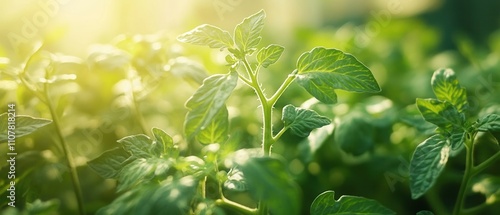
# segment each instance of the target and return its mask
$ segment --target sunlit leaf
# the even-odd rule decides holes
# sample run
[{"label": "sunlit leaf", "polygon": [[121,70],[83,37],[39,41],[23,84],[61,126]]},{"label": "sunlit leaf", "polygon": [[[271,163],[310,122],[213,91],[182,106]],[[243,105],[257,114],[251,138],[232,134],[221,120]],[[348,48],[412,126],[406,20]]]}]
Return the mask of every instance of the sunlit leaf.
[{"label": "sunlit leaf", "polygon": [[335,191],[326,191],[315,198],[311,206],[310,213],[312,215],[375,215],[382,215],[397,214],[374,200],[356,196],[349,196],[345,195],[341,196],[338,200],[335,200]]},{"label": "sunlit leaf", "polygon": [[434,124],[441,128],[446,130],[450,130],[454,127],[461,128],[465,120],[463,114],[460,114],[454,106],[450,103],[446,101],[442,101],[435,99],[430,98],[428,99],[423,99],[417,98],[416,103],[418,108],[422,115],[425,120]]},{"label": "sunlit leaf", "polygon": [[284,47],[278,45],[272,44],[260,50],[257,55],[257,60],[260,65],[262,65],[262,67],[266,68],[270,65],[273,64],[278,61],[282,54],[284,50]]},{"label": "sunlit leaf", "polygon": [[290,215],[299,214],[300,210],[300,197],[299,188],[285,170],[287,169],[283,161],[275,158],[267,157],[256,157],[247,159],[238,161],[238,167],[243,172],[250,192],[255,198],[266,202],[272,215]]},{"label": "sunlit leaf", "polygon": [[30,134],[43,127],[51,123],[52,120],[40,118],[35,118],[30,116],[22,115],[17,115],[10,113],[4,113],[0,115],[0,143],[6,142],[9,138],[9,118],[15,121],[10,121],[15,123],[10,125],[15,125],[15,129],[13,130],[14,134],[10,133],[17,138]]},{"label": "sunlit leaf", "polygon": [[228,138],[229,130],[229,124],[228,113],[227,109],[224,105],[219,111],[213,118],[209,124],[203,129],[201,130],[197,136],[198,141],[204,144],[217,143],[223,143]]},{"label": "sunlit leaf", "polygon": [[284,121],[284,126],[288,128],[296,135],[302,137],[307,137],[312,130],[330,124],[331,120],[327,117],[321,116],[312,110],[304,109],[295,107],[292,105],[287,105],[283,108],[282,119],[283,123]]},{"label": "sunlit leaf", "polygon": [[173,142],[172,138],[164,131],[158,128],[152,128],[152,133],[155,139],[155,141],[153,144],[152,150],[156,155],[167,154],[171,154],[176,153],[177,149]]},{"label": "sunlit leaf", "polygon": [[379,92],[380,89],[370,70],[353,56],[336,49],[327,49],[319,47],[312,50],[301,55],[297,63],[297,68],[298,72],[297,76],[299,84],[303,87],[312,95],[322,102],[331,104],[336,102],[337,98],[334,89],[340,89],[355,92]]},{"label": "sunlit leaf", "polygon": [[196,193],[197,182],[193,177],[187,176],[183,178],[172,180],[166,180],[159,184],[149,184],[143,185],[126,192],[121,195],[110,204],[97,211],[96,215],[122,214],[125,215],[148,214],[162,214],[181,215],[188,214],[190,208],[190,204]]},{"label": "sunlit leaf", "polygon": [[189,110],[184,125],[186,136],[190,139],[194,138],[202,130],[207,128],[221,108],[223,108],[227,99],[230,95],[237,84],[238,76],[237,72],[233,72],[223,75],[219,74],[210,76],[203,83],[203,84],[186,103],[186,106]]},{"label": "sunlit leaf", "polygon": [[150,151],[153,145],[152,146],[152,141],[148,136],[141,134],[137,135],[133,135],[125,137],[117,141],[117,142],[121,144],[124,150],[131,154],[133,156],[137,158],[143,158],[152,157],[152,153]]},{"label": "sunlit leaf", "polygon": [[117,175],[118,181],[118,186],[117,188],[119,192],[125,190],[129,189],[136,185],[145,183],[149,183],[156,176],[165,176],[167,172],[172,165],[171,160],[166,159],[154,158],[140,158],[132,161],[123,166],[121,170]]},{"label": "sunlit leaf", "polygon": [[248,186],[242,171],[235,167],[233,167],[227,174],[227,179],[224,183],[224,188],[228,190],[236,191],[240,192],[248,190]]},{"label": "sunlit leaf", "polygon": [[453,70],[449,69],[440,69],[435,71],[431,80],[431,84],[434,92],[436,96],[439,100],[446,101],[450,102],[453,106],[455,106],[459,113],[463,113],[467,110],[468,106],[467,97],[465,88],[461,87],[457,79]]},{"label": "sunlit leaf", "polygon": [[417,146],[410,163],[410,188],[413,199],[417,199],[428,191],[432,187],[447,163],[450,151],[450,146],[445,136],[439,134],[435,134]]},{"label": "sunlit leaf", "polygon": [[239,24],[235,27],[234,38],[235,43],[240,50],[246,53],[251,53],[256,48],[259,43],[261,39],[260,35],[262,30],[264,26],[264,19],[266,15],[263,9],[261,11],[246,18]]},{"label": "sunlit leaf", "polygon": [[193,81],[200,85],[202,84],[204,79],[208,76],[206,71],[203,67],[203,66],[193,61],[183,57],[179,57],[169,61],[168,68],[167,68],[169,72],[170,72],[175,76],[180,77],[189,81]]},{"label": "sunlit leaf", "polygon": [[131,156],[127,152],[120,148],[116,148],[106,151],[96,158],[91,160],[87,163],[89,167],[102,177],[105,178],[114,178],[116,179],[121,169],[125,164],[125,161]]},{"label": "sunlit leaf", "polygon": [[232,43],[233,44],[231,35],[226,31],[219,28],[215,26],[206,24],[199,26],[192,30],[181,35],[176,38],[182,42],[198,45],[205,45],[211,48],[225,48],[232,47]]}]

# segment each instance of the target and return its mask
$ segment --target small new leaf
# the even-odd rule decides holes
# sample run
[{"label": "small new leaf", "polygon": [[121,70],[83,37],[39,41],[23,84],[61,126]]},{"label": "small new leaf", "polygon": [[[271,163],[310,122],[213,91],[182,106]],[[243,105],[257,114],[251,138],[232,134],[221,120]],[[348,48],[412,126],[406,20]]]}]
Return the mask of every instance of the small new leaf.
[{"label": "small new leaf", "polygon": [[212,122],[217,113],[223,108],[227,99],[230,95],[237,84],[238,76],[237,72],[234,71],[224,75],[221,74],[213,75],[204,80],[203,84],[186,103],[186,107],[190,110],[187,115],[184,126],[186,135],[189,139],[192,139],[198,135],[200,131],[206,129]]},{"label": "small new leaf", "polygon": [[[4,113],[0,115],[0,143],[8,141],[9,131],[8,127],[10,122],[14,122],[15,129],[13,131],[15,132],[14,136],[17,138],[30,134],[43,127],[51,123],[53,121],[46,119],[40,118],[36,118],[29,116],[19,115],[12,118],[8,113]],[[9,121],[9,118],[16,120],[14,121]]]},{"label": "small new leaf", "polygon": [[260,50],[257,55],[257,60],[260,65],[266,69],[269,65],[273,64],[278,61],[282,54],[284,50],[284,47],[278,45],[272,44]]},{"label": "small new leaf", "polygon": [[354,215],[382,215],[397,214],[374,200],[356,196],[349,196],[345,195],[341,196],[338,200],[335,200],[335,191],[326,191],[315,198],[311,206],[310,213],[312,215],[341,215],[345,214]]},{"label": "small new leaf", "polygon": [[430,98],[428,99],[423,99],[417,98],[416,102],[417,106],[423,117],[427,121],[432,123],[445,130],[450,131],[455,127],[461,128],[463,125],[465,120],[463,114],[459,113],[457,109],[449,102]]},{"label": "small new leaf", "polygon": [[468,106],[467,97],[465,88],[461,87],[457,79],[453,70],[449,69],[440,69],[435,71],[432,77],[431,82],[432,87],[434,92],[436,96],[439,100],[446,101],[450,102],[453,106],[455,106],[459,113],[463,113],[467,110]]},{"label": "small new leaf", "polygon": [[152,128],[151,132],[153,135],[155,140],[153,144],[151,152],[159,156],[163,154],[163,155],[170,154],[172,155],[177,149],[173,142],[172,138],[164,131],[162,129],[156,128]]},{"label": "small new leaf", "polygon": [[125,164],[125,161],[131,156],[127,152],[120,148],[115,148],[110,150],[106,151],[98,157],[88,162],[88,166],[103,178],[116,179],[121,169]]},{"label": "small new leaf", "polygon": [[446,139],[447,138],[440,134],[436,134],[425,140],[425,141],[418,145],[412,157],[410,164],[410,188],[413,199],[417,199],[428,191],[433,185],[448,161],[450,150],[450,146]]},{"label": "small new leaf", "polygon": [[475,125],[479,131],[487,132],[488,131],[492,132],[493,131],[500,131],[500,116],[496,114],[490,114],[483,118],[478,120],[475,124]]},{"label": "small new leaf", "polygon": [[317,47],[312,50],[301,55],[298,60],[297,65],[298,75],[297,73],[298,83],[317,99],[325,103],[331,104],[337,101],[334,89],[340,89],[355,92],[368,92],[372,93],[379,92],[380,88],[377,83],[370,70],[353,56],[336,49],[326,49],[321,47]]},{"label": "small new leaf", "polygon": [[236,45],[242,52],[251,54],[260,42],[261,38],[260,34],[263,28],[264,24],[264,19],[266,16],[265,12],[262,10],[257,13],[252,15],[249,17],[244,19],[241,23],[236,26],[234,34],[234,40]]},{"label": "small new leaf", "polygon": [[311,110],[294,107],[294,106],[289,104],[283,108],[282,121],[284,122],[284,126],[290,129],[296,135],[302,137],[307,137],[313,129],[322,127],[331,123],[331,121],[329,118],[319,115],[315,111]]},{"label": "small new leaf", "polygon": [[181,35],[176,38],[182,42],[198,45],[205,45],[211,48],[220,48],[220,49],[232,47],[233,44],[231,35],[226,31],[219,28],[215,26],[205,24],[199,26],[192,30]]}]

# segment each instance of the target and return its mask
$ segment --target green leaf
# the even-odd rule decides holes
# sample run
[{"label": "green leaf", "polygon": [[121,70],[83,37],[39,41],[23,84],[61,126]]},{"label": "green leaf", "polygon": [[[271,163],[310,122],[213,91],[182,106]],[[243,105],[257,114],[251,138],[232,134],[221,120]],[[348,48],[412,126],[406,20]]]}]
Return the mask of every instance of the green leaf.
[{"label": "green leaf", "polygon": [[336,49],[326,49],[321,47],[317,47],[310,51],[305,53],[300,56],[297,63],[298,75],[298,83],[308,91],[312,95],[322,102],[331,104],[336,102],[336,98],[335,89],[340,89],[355,92],[368,92],[372,93],[379,92],[380,88],[377,83],[370,70],[353,56]]},{"label": "green leaf", "polygon": [[204,67],[198,63],[187,58],[183,57],[178,57],[168,62],[168,71],[172,73],[174,76],[182,78],[188,81],[190,81],[194,82],[199,85],[201,85],[204,79],[208,76],[206,71]]},{"label": "green leaf", "polygon": [[423,117],[427,121],[432,123],[445,130],[450,131],[454,128],[462,128],[465,120],[463,114],[459,113],[455,107],[451,103],[447,101],[442,101],[435,99],[430,98],[428,99],[423,99],[417,98],[416,102],[417,106]]},{"label": "green leaf", "polygon": [[337,200],[335,200],[335,191],[326,191],[316,197],[311,206],[310,213],[312,215],[354,215],[380,215],[397,214],[374,200],[362,197],[343,195]]},{"label": "green leaf", "polygon": [[486,132],[489,131],[491,132],[500,131],[500,116],[496,114],[490,114],[485,117],[478,120],[474,125],[480,131]]},{"label": "green leaf", "polygon": [[154,140],[153,145],[151,148],[151,152],[159,157],[159,156],[164,155],[171,155],[177,152],[178,151],[176,145],[174,145],[172,138],[164,131],[162,129],[156,128],[152,128],[151,133],[153,134],[155,141]]},{"label": "green leaf", "polygon": [[230,48],[233,44],[231,35],[226,31],[219,28],[215,26],[205,24],[199,26],[192,30],[181,35],[176,38],[181,42],[188,43],[198,45],[205,45],[211,48]]},{"label": "green leaf", "polygon": [[229,131],[229,125],[228,112],[227,107],[223,106],[216,115],[215,115],[211,121],[205,128],[201,130],[197,136],[198,141],[203,144],[222,143],[226,141],[228,137]]},{"label": "green leaf", "polygon": [[30,134],[43,127],[51,123],[53,121],[46,119],[40,118],[36,118],[29,116],[21,115],[17,115],[10,113],[4,113],[0,115],[0,143],[7,142],[9,134],[9,119],[14,120],[15,124],[11,124],[16,126],[13,135],[17,138]]},{"label": "green leaf", "polygon": [[368,116],[362,112],[358,111],[354,111],[342,118],[340,123],[339,123],[334,133],[334,142],[340,145],[340,148],[347,153],[357,156],[361,155],[367,151],[372,149],[375,143],[374,140],[374,134],[375,130],[373,125],[369,121]]},{"label": "green leaf", "polygon": [[168,171],[172,165],[172,161],[171,160],[155,158],[140,158],[132,161],[124,166],[118,174],[118,184],[117,188],[118,192],[129,189],[136,185],[141,184],[148,183],[152,181],[155,176],[165,176]]},{"label": "green leaf", "polygon": [[479,193],[483,194],[486,198],[486,203],[488,204],[492,204],[500,201],[500,177],[496,177],[484,175],[477,179],[476,180],[471,187],[473,192]]},{"label": "green leaf", "polygon": [[52,199],[47,201],[41,201],[40,199],[36,199],[34,202],[28,203],[26,204],[26,208],[27,214],[57,214],[60,204],[60,200],[56,199]]},{"label": "green leaf", "polygon": [[413,199],[417,199],[428,191],[433,185],[448,161],[450,150],[450,146],[445,136],[436,133],[417,146],[416,150],[415,150],[410,163],[410,188]]},{"label": "green leaf", "polygon": [[224,183],[224,188],[228,190],[241,192],[244,191],[248,191],[248,187],[247,183],[243,174],[243,172],[237,168],[234,167],[230,169],[230,170],[227,174],[227,179]]},{"label": "green leaf", "polygon": [[284,50],[284,47],[278,45],[272,44],[262,49],[258,52],[257,56],[257,60],[259,64],[266,68],[270,65],[273,64],[278,61],[282,54]]},{"label": "green leaf", "polygon": [[186,136],[190,139],[194,138],[202,130],[206,129],[210,124],[216,115],[225,104],[225,102],[230,95],[237,84],[238,76],[237,72],[234,71],[224,75],[221,74],[213,75],[204,80],[203,84],[186,103],[186,106],[189,110],[184,125]]},{"label": "green leaf", "polygon": [[458,130],[454,130],[449,137],[451,147],[451,151],[450,155],[453,156],[457,155],[458,154],[462,151],[465,146],[465,142],[466,132],[465,132]]},{"label": "green leaf", "polygon": [[261,39],[260,34],[264,26],[264,19],[266,15],[263,9],[261,11],[246,18],[239,24],[235,27],[234,38],[235,43],[239,49],[245,53],[251,53],[256,48],[259,43]]},{"label": "green leaf", "polygon": [[449,69],[440,69],[435,71],[431,80],[431,84],[434,92],[436,96],[439,100],[446,101],[450,102],[460,113],[464,113],[467,109],[469,105],[468,105],[466,92],[465,88],[461,87],[457,79],[453,70]]},{"label": "green leaf", "polygon": [[275,158],[267,157],[253,157],[255,158],[244,159],[240,159],[238,163],[238,168],[242,171],[250,192],[255,199],[260,199],[266,202],[272,215],[290,215],[299,214],[300,210],[300,198],[299,187],[294,182],[290,175],[284,170],[288,169],[283,161]]},{"label": "green leaf", "polygon": [[195,196],[198,183],[192,176],[187,176],[183,178],[171,180],[166,180],[158,184],[148,184],[137,187],[124,193],[117,198],[110,204],[103,208],[97,211],[96,215],[122,214],[123,215],[150,214],[158,214],[181,215],[189,214],[190,204]]},{"label": "green leaf", "polygon": [[125,137],[117,141],[117,142],[121,144],[124,150],[131,154],[133,156],[137,158],[144,158],[153,157],[154,153],[151,153],[151,150],[154,146],[151,139],[148,136],[141,134],[137,135],[133,135]]},{"label": "green leaf", "polygon": [[322,127],[331,123],[331,120],[326,117],[321,116],[312,110],[304,109],[295,107],[290,104],[284,107],[282,113],[282,121],[284,122],[284,126],[290,129],[296,135],[302,137],[307,137],[313,129]]},{"label": "green leaf", "polygon": [[125,164],[125,161],[131,156],[127,152],[120,148],[116,148],[106,151],[95,159],[91,160],[87,163],[90,168],[102,177],[111,179],[112,178],[116,179],[120,171]]}]

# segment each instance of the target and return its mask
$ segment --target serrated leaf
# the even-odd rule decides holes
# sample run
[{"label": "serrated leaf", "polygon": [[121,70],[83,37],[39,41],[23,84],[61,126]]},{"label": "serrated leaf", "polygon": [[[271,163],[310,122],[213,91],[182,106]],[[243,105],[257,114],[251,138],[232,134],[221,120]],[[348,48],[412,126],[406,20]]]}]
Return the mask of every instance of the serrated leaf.
[{"label": "serrated leaf", "polygon": [[443,101],[431,98],[427,99],[423,99],[417,98],[416,103],[419,110],[425,120],[432,123],[445,130],[450,131],[454,128],[461,128],[463,125],[465,120],[463,114],[459,113],[453,105],[447,101]]},{"label": "serrated leaf", "polygon": [[296,135],[302,137],[307,137],[313,129],[322,127],[331,123],[331,121],[328,117],[321,116],[312,110],[304,109],[295,107],[289,104],[284,107],[282,113],[282,121],[284,122],[284,126],[288,128]]},{"label": "serrated leaf", "polygon": [[223,143],[227,140],[229,132],[229,125],[228,112],[227,107],[223,106],[206,127],[200,131],[196,138],[197,138],[200,143],[204,144],[219,143]]},{"label": "serrated leaf", "polygon": [[461,87],[457,79],[453,70],[449,69],[440,69],[435,71],[432,77],[431,82],[432,87],[437,99],[450,102],[460,113],[464,113],[467,109],[469,105],[468,104],[466,92],[465,88]]},{"label": "serrated leaf", "polygon": [[344,117],[338,125],[334,133],[334,142],[340,145],[340,148],[347,153],[358,156],[373,148],[374,144],[374,134],[375,130],[373,125],[369,121],[367,115],[362,113],[363,112],[355,111]]},{"label": "serrated leaf", "polygon": [[312,215],[342,215],[346,214],[353,215],[380,215],[397,214],[374,200],[362,197],[343,195],[337,200],[335,200],[335,191],[326,191],[316,197],[311,206],[310,213]]},{"label": "serrated leaf", "polygon": [[428,191],[433,185],[448,161],[450,150],[450,146],[445,136],[439,134],[435,134],[419,144],[413,154],[410,164],[410,188],[413,199],[417,199]]},{"label": "serrated leaf", "polygon": [[196,45],[205,45],[211,48],[228,48],[232,47],[233,43],[231,35],[226,31],[219,28],[215,26],[207,24],[198,26],[194,29],[179,36],[177,38],[179,41]]},{"label": "serrated leaf", "polygon": [[261,39],[260,34],[264,26],[264,19],[266,15],[263,9],[255,14],[252,15],[246,18],[240,23],[236,26],[234,34],[234,40],[236,45],[239,49],[245,53],[251,53],[253,49],[255,49],[259,43]]},{"label": "serrated leaf", "polygon": [[118,192],[129,189],[136,185],[145,183],[149,183],[155,176],[164,176],[169,169],[172,165],[170,160],[165,159],[153,158],[140,158],[134,160],[122,167],[121,171],[117,174],[118,180],[118,184],[117,188]]},{"label": "serrated leaf", "polygon": [[484,175],[477,179],[476,180],[471,187],[473,192],[479,193],[483,194],[486,198],[486,203],[488,204],[492,204],[500,201],[500,177],[497,177]]},{"label": "serrated leaf", "polygon": [[338,89],[355,92],[368,92],[372,93],[379,92],[380,88],[377,83],[370,70],[353,56],[336,49],[326,49],[321,47],[317,47],[312,50],[301,55],[297,62],[297,68],[298,72],[297,76],[299,84],[303,87],[312,95],[322,102],[331,104],[336,102],[336,95],[334,90]]},{"label": "serrated leaf", "polygon": [[300,197],[299,188],[286,171],[287,167],[283,161],[272,157],[253,157],[255,158],[244,159],[240,159],[238,163],[238,168],[243,172],[250,192],[254,198],[264,200],[269,208],[270,212],[274,215],[290,215],[299,214],[300,210]]},{"label": "serrated leaf", "polygon": [[124,193],[114,200],[112,203],[97,211],[96,215],[122,214],[125,215],[148,214],[159,214],[180,215],[189,214],[190,204],[195,196],[198,183],[192,176],[187,176],[183,178],[172,180],[166,180],[158,184],[148,184],[140,186]]},{"label": "serrated leaf", "polygon": [[259,64],[265,68],[266,68],[270,65],[273,64],[278,61],[282,54],[284,50],[284,47],[278,45],[272,44],[262,49],[258,52],[257,56],[257,60]]},{"label": "serrated leaf", "polygon": [[151,151],[152,146],[152,141],[148,136],[141,134],[137,135],[126,136],[116,142],[120,143],[124,150],[131,154],[133,156],[137,158],[144,158],[153,157],[154,155]]},{"label": "serrated leaf", "polygon": [[458,130],[454,130],[449,137],[451,148],[450,156],[454,156],[458,154],[462,151],[465,146],[465,142],[466,132],[465,132]]},{"label": "serrated leaf", "polygon": [[127,152],[120,148],[115,148],[110,150],[106,151],[96,158],[87,162],[88,166],[103,178],[116,179],[121,169],[125,164],[125,161],[131,156]]},{"label": "serrated leaf", "polygon": [[490,114],[485,117],[480,119],[476,122],[474,126],[476,126],[479,131],[487,132],[488,131],[492,132],[499,131],[500,131],[500,116],[496,114]]},{"label": "serrated leaf", "polygon": [[155,141],[154,140],[153,145],[151,148],[151,152],[157,156],[170,154],[171,155],[177,151],[177,149],[173,142],[172,138],[164,131],[162,129],[156,128],[152,128],[151,133],[153,134]]},{"label": "serrated leaf", "polygon": [[[12,114],[16,117],[12,118],[15,119],[15,131],[14,129],[15,137],[18,138],[30,134],[43,127],[51,123],[52,120],[40,118],[35,118],[30,116],[22,115],[18,115]],[[6,113],[0,114],[0,143],[6,142],[8,140],[9,130],[8,128],[9,124],[8,125],[9,119],[13,116]]]},{"label": "serrated leaf", "polygon": [[204,80],[203,84],[186,103],[186,107],[190,110],[187,114],[184,126],[185,132],[188,139],[191,139],[198,135],[200,131],[207,128],[221,108],[223,108],[227,99],[230,95],[237,84],[238,76],[237,72],[234,71],[224,75],[219,74],[211,76]]}]

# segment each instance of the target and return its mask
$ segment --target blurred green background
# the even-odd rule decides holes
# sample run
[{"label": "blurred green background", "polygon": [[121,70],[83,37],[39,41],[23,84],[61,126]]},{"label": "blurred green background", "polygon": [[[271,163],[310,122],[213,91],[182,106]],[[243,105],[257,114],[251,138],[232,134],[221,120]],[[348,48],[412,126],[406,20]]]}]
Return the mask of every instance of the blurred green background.
[{"label": "blurred green background", "polygon": [[[0,0],[0,111],[5,112],[9,102],[17,102],[17,114],[50,118],[50,113],[37,96],[15,78],[24,67],[33,50],[43,44],[42,50],[61,56],[73,56],[77,64],[63,65],[55,74],[76,74],[76,80],[54,84],[51,93],[63,126],[63,133],[70,144],[78,169],[87,210],[91,214],[116,198],[115,181],[100,178],[86,166],[86,162],[110,148],[116,147],[116,140],[128,135],[146,132],[143,128],[160,127],[182,144],[184,150],[195,153],[201,147],[188,145],[181,136],[185,112],[184,103],[198,86],[198,82],[208,74],[228,72],[222,51],[182,44],[176,41],[177,36],[205,22],[229,31],[244,18],[262,9],[267,13],[261,46],[274,43],[286,47],[284,54],[278,63],[262,72],[261,77],[268,92],[273,92],[295,67],[296,59],[303,53],[317,46],[340,49],[353,55],[370,68],[383,90],[377,96],[339,92],[339,104],[331,106],[319,104],[312,100],[304,104],[339,122],[350,135],[339,137],[330,134],[321,147],[311,152],[304,140],[287,133],[273,150],[287,159],[291,173],[302,187],[304,215],[315,196],[329,189],[335,190],[338,195],[357,195],[375,199],[400,214],[414,214],[419,210],[443,211],[452,209],[463,171],[463,154],[452,159],[432,192],[420,199],[412,200],[408,186],[408,165],[415,146],[428,136],[429,128],[412,122],[418,121],[414,106],[415,98],[433,97],[430,82],[431,74],[438,68],[449,67],[455,71],[462,86],[467,88],[472,116],[495,112],[500,113],[500,1],[494,0],[467,1],[463,0],[329,0],[300,1],[296,0],[233,0],[187,1],[50,0],[14,1]],[[18,139],[18,152],[26,152],[18,164],[19,175],[25,174],[18,187],[19,209],[28,207],[25,202],[56,200],[59,214],[69,214],[75,210],[76,204],[61,151],[54,142],[53,126],[48,126],[32,135]],[[240,139],[240,147],[259,147],[260,117],[257,101],[252,91],[240,84],[228,102],[232,133]],[[275,121],[279,122],[279,112],[284,105],[291,103],[298,106],[310,98],[307,92],[293,84],[276,104]],[[484,134],[479,142],[486,147],[476,155],[480,160],[498,148],[498,134]],[[36,82],[39,72],[37,67],[28,69],[28,76]],[[487,214],[500,214],[498,203],[485,210]],[[484,199],[482,195],[474,194],[468,199],[471,205]],[[2,162],[0,185],[5,185],[6,164]],[[7,149],[3,143],[0,149],[2,161]],[[499,169],[492,168],[485,173],[499,175]],[[134,68],[134,75],[128,71],[129,65]],[[130,92],[137,101],[131,101]]]}]

